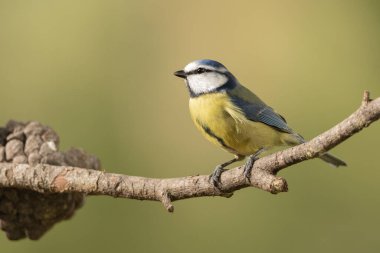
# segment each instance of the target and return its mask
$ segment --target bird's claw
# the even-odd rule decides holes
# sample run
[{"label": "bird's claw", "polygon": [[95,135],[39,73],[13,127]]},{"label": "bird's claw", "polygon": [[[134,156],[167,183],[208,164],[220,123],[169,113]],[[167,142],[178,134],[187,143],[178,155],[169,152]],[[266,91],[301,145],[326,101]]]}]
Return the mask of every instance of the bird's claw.
[{"label": "bird's claw", "polygon": [[244,166],[243,174],[246,179],[246,181],[247,179],[249,183],[250,181],[250,179],[253,166],[255,162],[258,158],[256,155],[251,155],[248,160],[246,164]]},{"label": "bird's claw", "polygon": [[247,181],[250,183],[251,172],[255,162],[260,158],[258,157],[261,153],[265,151],[265,148],[260,148],[257,152],[249,156],[249,158],[244,167],[244,169],[243,174]]},{"label": "bird's claw", "polygon": [[213,172],[210,176],[209,178],[212,183],[216,188],[220,189],[220,182],[221,174],[225,171],[222,166],[217,166]]}]

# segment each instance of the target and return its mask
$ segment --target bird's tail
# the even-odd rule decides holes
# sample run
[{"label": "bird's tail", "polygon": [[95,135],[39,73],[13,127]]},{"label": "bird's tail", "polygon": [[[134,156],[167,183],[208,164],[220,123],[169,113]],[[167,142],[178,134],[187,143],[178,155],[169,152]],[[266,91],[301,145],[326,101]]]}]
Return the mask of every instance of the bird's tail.
[{"label": "bird's tail", "polygon": [[347,164],[343,161],[336,157],[328,153],[324,153],[326,154],[321,155],[319,158],[326,162],[335,167],[343,166],[347,166]]},{"label": "bird's tail", "polygon": [[[347,166],[347,164],[343,161],[336,157],[328,153],[325,153],[319,157],[321,159],[326,162],[335,167],[343,166]],[[292,146],[300,144],[306,142],[302,136],[296,133],[291,133],[293,134],[288,134],[286,135],[284,140],[286,144]]]}]

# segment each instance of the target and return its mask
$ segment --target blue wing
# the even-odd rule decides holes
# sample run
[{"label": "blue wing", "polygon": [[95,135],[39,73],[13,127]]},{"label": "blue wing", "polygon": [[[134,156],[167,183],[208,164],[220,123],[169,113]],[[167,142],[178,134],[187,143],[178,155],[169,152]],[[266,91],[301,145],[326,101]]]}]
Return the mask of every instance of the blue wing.
[{"label": "blue wing", "polygon": [[231,100],[235,106],[237,106],[245,115],[248,119],[253,121],[260,122],[275,128],[283,132],[290,133],[294,133],[292,129],[288,126],[285,119],[280,115],[275,112],[272,108],[268,106],[260,100],[250,102],[246,100],[236,96],[231,96]]}]

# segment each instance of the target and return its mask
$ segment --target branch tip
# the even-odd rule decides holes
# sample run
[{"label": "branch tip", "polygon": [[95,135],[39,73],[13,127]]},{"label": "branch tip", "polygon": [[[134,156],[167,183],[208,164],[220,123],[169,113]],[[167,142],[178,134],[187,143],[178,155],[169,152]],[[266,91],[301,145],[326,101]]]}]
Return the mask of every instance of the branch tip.
[{"label": "branch tip", "polygon": [[277,177],[279,178],[274,179],[271,184],[270,188],[270,192],[273,194],[276,194],[282,192],[287,192],[288,190],[288,185],[285,179],[281,177]]},{"label": "branch tip", "polygon": [[368,103],[372,101],[372,99],[370,97],[370,92],[367,90],[365,90],[363,96],[362,105],[364,106],[368,104]]}]

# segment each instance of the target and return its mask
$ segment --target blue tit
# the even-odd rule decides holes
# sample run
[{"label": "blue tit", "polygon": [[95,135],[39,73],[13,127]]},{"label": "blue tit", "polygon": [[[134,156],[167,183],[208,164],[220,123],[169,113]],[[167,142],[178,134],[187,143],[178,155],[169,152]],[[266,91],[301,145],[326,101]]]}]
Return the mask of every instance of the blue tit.
[{"label": "blue tit", "polygon": [[[248,156],[250,156],[244,168],[244,176],[249,179],[252,167],[261,152],[270,148],[278,146],[294,146],[305,142],[304,138],[289,127],[285,119],[264,103],[261,99],[248,89],[239,83],[232,73],[228,71],[226,67],[220,63],[212,60],[205,59],[191,62],[185,68],[174,73],[176,76],[184,79],[190,95],[189,106],[191,117],[196,126],[206,139],[227,151],[235,155],[234,158],[217,166],[210,177],[214,185],[218,187],[220,183],[220,177],[223,172],[225,167]],[[347,166],[345,162],[327,153],[319,157],[319,158],[335,167],[342,166]]]}]

